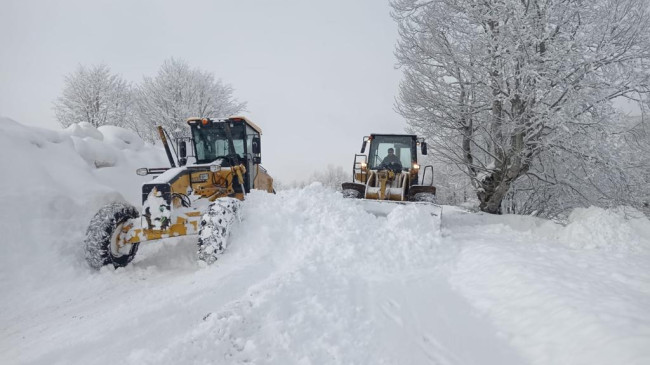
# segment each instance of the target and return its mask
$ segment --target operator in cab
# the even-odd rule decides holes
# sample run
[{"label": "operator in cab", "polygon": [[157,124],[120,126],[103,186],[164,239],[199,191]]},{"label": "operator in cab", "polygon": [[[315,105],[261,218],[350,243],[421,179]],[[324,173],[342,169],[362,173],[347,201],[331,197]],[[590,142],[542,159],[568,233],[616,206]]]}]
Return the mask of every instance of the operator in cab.
[{"label": "operator in cab", "polygon": [[400,159],[394,153],[394,148],[390,148],[389,147],[387,156],[382,160],[381,166],[392,170],[401,171],[402,169],[402,165]]}]

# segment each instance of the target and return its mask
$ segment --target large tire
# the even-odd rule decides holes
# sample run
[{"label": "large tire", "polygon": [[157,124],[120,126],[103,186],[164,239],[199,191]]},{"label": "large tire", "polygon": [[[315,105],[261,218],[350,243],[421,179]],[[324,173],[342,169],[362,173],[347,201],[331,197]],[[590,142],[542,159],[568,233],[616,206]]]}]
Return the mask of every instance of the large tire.
[{"label": "large tire", "polygon": [[363,198],[365,195],[365,185],[357,183],[342,183],[342,194],[344,198],[350,198],[354,199]]},{"label": "large tire", "polygon": [[216,261],[219,255],[222,254],[228,245],[228,241],[233,223],[239,219],[240,200],[233,198],[224,197],[218,199],[210,205],[207,211],[202,217],[199,230],[198,249],[198,259],[210,264]]},{"label": "large tire", "polygon": [[360,192],[354,189],[344,189],[342,192],[342,194],[344,198],[356,199],[360,198]]},{"label": "large tire", "polygon": [[437,199],[435,194],[434,194],[423,192],[419,193],[414,194],[414,201],[421,202],[427,202],[435,204],[437,203]]},{"label": "large tire", "polygon": [[84,243],[85,247],[85,259],[92,268],[98,269],[103,266],[111,264],[116,268],[125,266],[132,261],[138,249],[139,243],[132,244],[128,252],[118,252],[116,244],[117,233],[121,231],[123,224],[130,220],[138,217],[139,213],[136,208],[126,203],[116,202],[103,207],[95,215],[92,219],[87,230]]},{"label": "large tire", "polygon": [[436,186],[430,186],[414,185],[409,188],[408,195],[408,201],[414,201],[425,202],[436,203]]}]

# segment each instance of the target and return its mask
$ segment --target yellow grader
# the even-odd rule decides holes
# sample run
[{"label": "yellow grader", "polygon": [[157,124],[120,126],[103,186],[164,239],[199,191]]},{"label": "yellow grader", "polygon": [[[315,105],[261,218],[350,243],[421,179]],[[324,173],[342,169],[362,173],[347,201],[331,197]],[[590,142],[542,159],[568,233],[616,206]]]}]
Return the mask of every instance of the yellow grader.
[{"label": "yellow grader", "polygon": [[[162,128],[158,128],[171,168],[142,168],[137,170],[138,175],[157,175],[154,179],[142,185],[142,207],[140,211],[127,203],[119,202],[110,204],[100,209],[92,219],[86,233],[84,244],[86,260],[91,267],[98,269],[105,265],[125,266],[133,260],[140,243],[166,238],[198,234],[198,258],[208,263],[213,263],[226,247],[232,223],[239,217],[240,203],[252,188],[274,193],[273,180],[261,165],[261,129],[245,117],[231,117],[226,119],[194,118],[187,119],[191,132],[191,137],[177,139],[173,154],[166,133]],[[187,141],[193,150],[187,155]]]},{"label": "yellow grader", "polygon": [[[429,165],[424,167],[420,178],[421,169],[417,159],[418,145],[422,155],[427,155],[427,145],[423,138],[419,138],[415,135],[397,134],[372,134],[363,138],[361,153],[355,155],[353,167],[353,182],[342,183],[342,191],[345,198],[361,199],[366,210],[381,214],[391,210],[395,205],[413,203],[424,206],[434,215],[441,216],[442,210],[440,206],[436,205],[436,188],[433,184],[433,167]],[[368,153],[364,154],[367,146]],[[430,183],[423,183],[429,179]]]}]

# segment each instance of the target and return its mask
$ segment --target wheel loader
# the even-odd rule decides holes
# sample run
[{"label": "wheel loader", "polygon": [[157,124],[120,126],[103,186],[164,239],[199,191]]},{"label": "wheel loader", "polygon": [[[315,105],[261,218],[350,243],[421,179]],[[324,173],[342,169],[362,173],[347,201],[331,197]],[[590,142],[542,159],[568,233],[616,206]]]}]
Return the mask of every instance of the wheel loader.
[{"label": "wheel loader", "polygon": [[[261,129],[247,118],[238,116],[223,119],[201,118],[188,118],[187,123],[191,132],[191,137],[179,138],[170,146],[168,135],[161,126],[158,130],[171,167],[137,169],[137,175],[153,175],[154,179],[142,185],[142,207],[138,209],[126,203],[113,203],[101,208],[91,220],[84,243],[86,260],[91,267],[98,269],[105,265],[125,266],[132,261],[141,243],[188,235],[198,235],[198,258],[208,263],[213,263],[226,247],[232,223],[239,217],[240,203],[252,188],[274,193],[273,179],[261,165]],[[188,143],[192,147],[189,155],[187,150]]]},{"label": "wheel loader", "polygon": [[432,215],[441,218],[442,208],[436,204],[436,188],[433,184],[433,167],[429,165],[421,169],[418,159],[418,146],[422,155],[427,155],[427,145],[424,139],[415,135],[399,134],[372,134],[364,137],[361,149],[361,154],[355,154],[352,175],[352,182],[342,183],[342,194],[347,198],[358,199],[366,210],[376,214],[385,215],[398,205],[415,204],[423,207]]}]

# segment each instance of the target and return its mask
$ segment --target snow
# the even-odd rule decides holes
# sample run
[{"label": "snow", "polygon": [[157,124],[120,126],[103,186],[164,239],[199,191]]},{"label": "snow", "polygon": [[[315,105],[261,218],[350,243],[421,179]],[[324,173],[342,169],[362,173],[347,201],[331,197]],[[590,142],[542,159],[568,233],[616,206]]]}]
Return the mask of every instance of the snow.
[{"label": "snow", "polygon": [[175,177],[181,172],[187,169],[185,166],[183,167],[179,167],[171,168],[167,170],[150,181],[150,183],[156,184],[165,183],[170,183],[173,179]]},{"label": "snow", "polygon": [[319,184],[273,194],[253,192],[242,205],[242,221],[234,224],[229,248],[213,266],[200,265],[196,259],[196,235],[142,244],[133,262],[126,268],[91,270],[84,261],[82,243],[86,226],[95,212],[108,201],[126,201],[140,208],[142,183],[152,179],[135,175],[135,168],[167,166],[164,151],[119,128],[76,125],[61,131],[30,128],[5,118],[0,120],[0,202],[0,229],[4,251],[0,263],[0,364],[201,364],[226,363],[291,364],[650,364],[650,221],[637,212],[627,209],[576,208],[565,226],[534,217],[484,215],[445,205],[441,230],[417,204],[400,206],[384,214],[371,215],[360,205]]},{"label": "snow", "polygon": [[[142,203],[142,212],[149,212],[149,219],[154,229],[163,229],[162,224],[167,224],[168,225],[171,218],[171,211],[161,193],[154,188],[149,193],[146,200]],[[143,224],[146,228],[151,229],[148,224]]]},{"label": "snow", "polygon": [[[505,219],[483,219],[479,216],[464,215],[461,222],[445,222],[464,226],[456,235],[466,243],[458,258],[451,282],[453,286],[507,335],[509,343],[522,349],[532,364],[568,363],[573,364],[645,364],[650,358],[650,273],[648,269],[650,236],[641,233],[633,238],[644,245],[636,250],[631,250],[625,241],[613,241],[604,249],[596,244],[585,244],[593,237],[587,234],[588,223],[593,234],[606,233],[613,238],[625,237],[633,229],[633,225],[621,220],[618,227],[602,219],[616,217],[597,207],[577,211],[572,222],[565,227],[532,218],[510,216]],[[648,220],[643,217],[644,225],[648,227]],[[613,255],[611,247],[619,248]],[[559,237],[555,241],[547,237]]]},{"label": "snow", "polygon": [[614,251],[633,250],[643,245],[643,237],[650,237],[647,235],[650,225],[644,225],[647,221],[641,212],[631,208],[611,210],[607,210],[596,207],[577,208],[570,214],[568,226],[561,233],[559,238],[575,248],[596,249],[596,248]]}]

